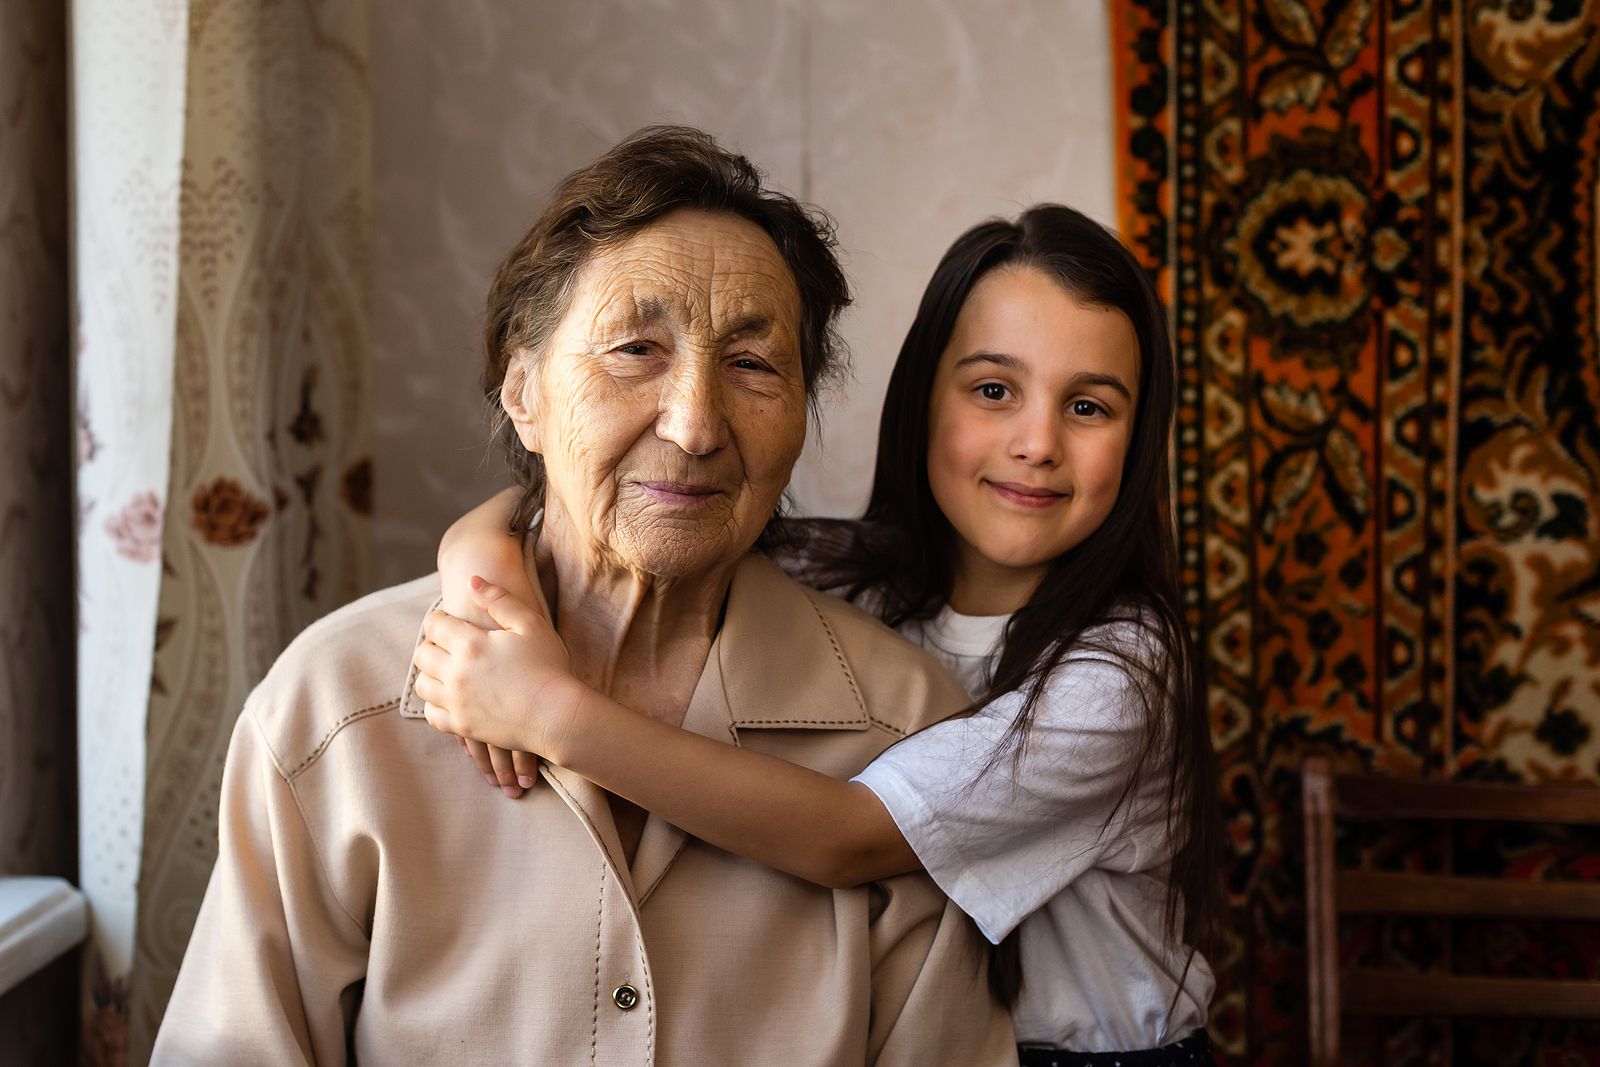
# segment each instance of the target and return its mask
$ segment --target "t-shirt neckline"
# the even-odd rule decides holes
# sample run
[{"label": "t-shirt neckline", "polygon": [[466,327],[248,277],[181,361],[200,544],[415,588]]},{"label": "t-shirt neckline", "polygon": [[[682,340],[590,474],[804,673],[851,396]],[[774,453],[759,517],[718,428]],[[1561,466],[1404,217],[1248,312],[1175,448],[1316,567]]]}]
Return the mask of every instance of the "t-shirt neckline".
[{"label": "t-shirt neckline", "polygon": [[953,654],[967,656],[988,656],[997,651],[1011,615],[984,616],[966,615],[955,611],[946,604],[928,624],[928,636],[938,647]]}]

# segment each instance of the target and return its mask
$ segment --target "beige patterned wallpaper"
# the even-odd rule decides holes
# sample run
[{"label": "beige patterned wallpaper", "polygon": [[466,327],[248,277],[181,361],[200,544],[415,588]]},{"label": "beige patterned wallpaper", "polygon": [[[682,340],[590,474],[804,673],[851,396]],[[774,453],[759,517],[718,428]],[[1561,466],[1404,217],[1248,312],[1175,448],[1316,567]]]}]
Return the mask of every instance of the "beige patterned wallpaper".
[{"label": "beige patterned wallpaper", "polygon": [[799,511],[852,514],[866,499],[883,385],[922,286],[945,245],[970,223],[1044,199],[1063,200],[1112,222],[1111,68],[1105,10],[1099,0],[998,0],[982,5],[946,0],[777,0],[762,5],[725,0],[558,0],[532,5],[506,0],[386,0],[372,35],[376,121],[375,450],[374,583],[384,586],[430,569],[437,536],[453,517],[499,485],[497,459],[488,453],[477,393],[479,312],[491,270],[535,214],[553,183],[643,123],[672,120],[699,125],[754,158],[777,184],[833,213],[858,297],[844,328],[854,354],[855,381],[831,396],[791,486]]}]

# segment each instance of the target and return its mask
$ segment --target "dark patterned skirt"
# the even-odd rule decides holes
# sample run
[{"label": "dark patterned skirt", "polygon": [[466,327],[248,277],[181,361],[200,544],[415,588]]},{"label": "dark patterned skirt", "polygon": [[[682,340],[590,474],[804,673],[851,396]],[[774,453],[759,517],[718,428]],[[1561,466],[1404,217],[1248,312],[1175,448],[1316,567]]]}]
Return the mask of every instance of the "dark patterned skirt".
[{"label": "dark patterned skirt", "polygon": [[1020,1067],[1209,1067],[1213,1062],[1207,1031],[1201,1028],[1180,1041],[1158,1048],[1138,1051],[1089,1053],[1037,1048],[1019,1048]]}]

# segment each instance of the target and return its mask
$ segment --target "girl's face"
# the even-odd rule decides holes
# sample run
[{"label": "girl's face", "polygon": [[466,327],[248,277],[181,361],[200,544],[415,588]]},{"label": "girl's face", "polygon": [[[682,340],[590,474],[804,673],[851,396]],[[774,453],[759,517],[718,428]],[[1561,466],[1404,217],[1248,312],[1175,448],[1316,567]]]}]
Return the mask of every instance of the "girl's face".
[{"label": "girl's face", "polygon": [[928,475],[935,501],[953,526],[958,550],[951,607],[966,614],[1006,614],[1019,608],[1034,591],[1051,561],[1082,542],[1108,517],[1116,500],[1137,406],[1139,348],[1133,325],[1121,311],[1080,303],[1050,276],[1031,266],[994,269],[976,283],[962,308],[935,375],[930,404]]}]

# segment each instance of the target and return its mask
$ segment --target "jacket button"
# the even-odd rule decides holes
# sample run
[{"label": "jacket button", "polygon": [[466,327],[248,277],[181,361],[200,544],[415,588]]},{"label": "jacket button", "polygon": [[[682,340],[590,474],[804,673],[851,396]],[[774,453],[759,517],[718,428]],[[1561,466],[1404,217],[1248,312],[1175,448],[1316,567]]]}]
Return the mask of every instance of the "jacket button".
[{"label": "jacket button", "polygon": [[623,1011],[629,1011],[636,1007],[640,998],[637,989],[630,984],[622,984],[611,993],[614,1004]]}]

